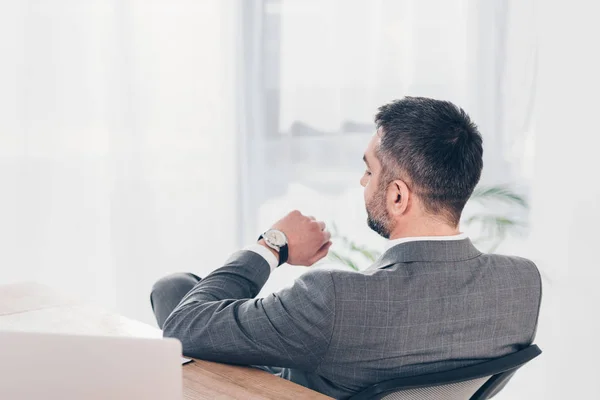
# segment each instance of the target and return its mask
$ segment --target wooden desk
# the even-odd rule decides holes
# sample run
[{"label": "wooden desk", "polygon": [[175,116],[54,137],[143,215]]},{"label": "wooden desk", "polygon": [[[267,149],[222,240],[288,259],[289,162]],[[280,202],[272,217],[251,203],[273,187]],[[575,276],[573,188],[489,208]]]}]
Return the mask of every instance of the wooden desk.
[{"label": "wooden desk", "polygon": [[[140,322],[132,320],[60,294],[45,286],[31,283],[0,286],[0,330],[10,330],[99,335],[146,337],[162,337],[160,330]],[[183,366],[183,386],[184,398],[189,400],[206,399],[225,399],[256,400],[279,399],[308,399],[323,400],[331,398],[260,370],[199,360]]]}]

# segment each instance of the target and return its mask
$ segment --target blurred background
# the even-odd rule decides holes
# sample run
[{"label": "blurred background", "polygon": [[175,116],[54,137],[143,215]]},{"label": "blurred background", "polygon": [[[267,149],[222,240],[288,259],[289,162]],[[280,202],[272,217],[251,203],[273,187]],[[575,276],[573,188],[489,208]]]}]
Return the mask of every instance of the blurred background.
[{"label": "blurred background", "polygon": [[[485,250],[531,257],[543,273],[545,294],[537,341],[545,355],[522,371],[499,399],[587,398],[595,357],[599,355],[594,343],[600,324],[590,307],[600,304],[597,286],[600,265],[595,249],[600,221],[600,192],[594,178],[600,168],[597,152],[598,56],[593,37],[599,37],[594,1],[472,0],[52,0],[0,0],[0,283],[34,280],[67,291],[141,321],[154,323],[148,300],[152,283],[169,272],[188,271],[204,276],[221,265],[230,253],[251,243],[276,220],[293,208],[328,222],[337,235],[333,255],[319,267],[362,269],[383,249],[383,241],[367,228],[360,180],[363,170],[362,153],[374,130],[373,117],[379,105],[409,95],[450,100],[467,110],[484,136],[484,174],[476,197],[466,207],[462,228]],[[285,266],[274,271],[262,294],[290,285],[305,269]],[[594,348],[583,352],[574,345],[587,343]]]}]

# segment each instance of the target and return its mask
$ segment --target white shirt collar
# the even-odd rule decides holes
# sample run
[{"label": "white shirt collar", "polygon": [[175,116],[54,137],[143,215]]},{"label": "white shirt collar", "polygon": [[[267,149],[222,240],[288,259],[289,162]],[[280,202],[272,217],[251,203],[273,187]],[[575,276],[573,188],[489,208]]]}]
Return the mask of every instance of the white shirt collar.
[{"label": "white shirt collar", "polygon": [[390,240],[387,242],[385,250],[387,250],[399,244],[410,242],[419,241],[443,241],[462,240],[468,237],[465,233],[460,233],[456,235],[446,236],[430,236],[412,237],[408,237]]}]

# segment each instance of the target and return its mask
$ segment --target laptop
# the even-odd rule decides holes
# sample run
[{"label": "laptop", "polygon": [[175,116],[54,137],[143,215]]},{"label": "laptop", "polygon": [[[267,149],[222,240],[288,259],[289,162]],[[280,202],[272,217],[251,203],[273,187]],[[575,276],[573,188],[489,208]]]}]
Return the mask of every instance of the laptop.
[{"label": "laptop", "polygon": [[111,399],[120,400],[142,399],[149,400],[182,399],[182,390],[181,343],[174,339],[147,339],[143,338],[82,336],[55,334],[15,332],[0,332],[0,399],[20,400],[24,399],[99,400]]}]

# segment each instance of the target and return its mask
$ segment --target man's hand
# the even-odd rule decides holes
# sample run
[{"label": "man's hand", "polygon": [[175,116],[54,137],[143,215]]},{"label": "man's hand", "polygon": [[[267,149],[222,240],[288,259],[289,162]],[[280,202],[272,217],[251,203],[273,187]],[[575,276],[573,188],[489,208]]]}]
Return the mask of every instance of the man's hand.
[{"label": "man's hand", "polygon": [[272,226],[272,229],[276,229],[282,231],[286,236],[288,240],[288,246],[289,256],[287,262],[292,265],[299,265],[310,266],[326,256],[332,243],[330,242],[331,234],[325,230],[325,223],[317,220],[313,217],[304,216],[297,210],[291,212]]}]

